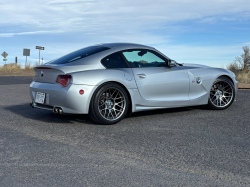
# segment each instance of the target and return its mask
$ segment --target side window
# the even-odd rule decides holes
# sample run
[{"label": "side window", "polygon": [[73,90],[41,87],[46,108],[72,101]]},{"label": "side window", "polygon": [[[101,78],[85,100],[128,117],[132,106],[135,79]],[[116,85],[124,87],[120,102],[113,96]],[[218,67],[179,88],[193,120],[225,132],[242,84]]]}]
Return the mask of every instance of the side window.
[{"label": "side window", "polygon": [[102,59],[101,62],[106,68],[129,68],[126,62],[122,56],[121,57],[120,53],[116,53],[112,54]]},{"label": "side window", "polygon": [[160,55],[155,52],[143,49],[135,49],[137,50],[132,50],[124,51],[122,52],[125,57],[127,60],[131,68],[148,67],[163,67],[167,66],[167,65],[164,59]]}]

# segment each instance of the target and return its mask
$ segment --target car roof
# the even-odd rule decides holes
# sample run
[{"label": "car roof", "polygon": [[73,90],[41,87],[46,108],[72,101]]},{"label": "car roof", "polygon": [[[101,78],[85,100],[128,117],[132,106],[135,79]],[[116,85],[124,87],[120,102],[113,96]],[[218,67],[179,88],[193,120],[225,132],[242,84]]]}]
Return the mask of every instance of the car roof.
[{"label": "car roof", "polygon": [[122,47],[129,46],[134,48],[136,47],[140,48],[143,47],[150,48],[154,48],[152,47],[140,44],[130,43],[101,43],[103,44],[98,44],[98,46],[100,46],[112,48]]}]

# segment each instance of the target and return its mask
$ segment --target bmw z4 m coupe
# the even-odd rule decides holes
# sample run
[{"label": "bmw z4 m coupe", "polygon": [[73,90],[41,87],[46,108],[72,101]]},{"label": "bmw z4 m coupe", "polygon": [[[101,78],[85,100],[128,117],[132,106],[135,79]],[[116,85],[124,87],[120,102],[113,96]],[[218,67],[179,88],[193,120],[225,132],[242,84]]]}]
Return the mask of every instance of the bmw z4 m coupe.
[{"label": "bmw z4 m coupe", "polygon": [[201,105],[208,105],[211,109],[220,110],[226,109],[234,102],[238,88],[238,83],[235,78],[235,74],[225,69],[208,67],[209,66],[190,64],[180,64],[164,55],[153,47],[138,44],[126,43],[109,43],[90,46],[76,51],[42,65],[36,65],[34,81],[30,84],[31,107],[36,108],[49,110],[59,114],[89,114],[90,118],[97,123],[104,124],[113,124],[118,122],[124,118],[126,114],[140,111],[156,109]]}]

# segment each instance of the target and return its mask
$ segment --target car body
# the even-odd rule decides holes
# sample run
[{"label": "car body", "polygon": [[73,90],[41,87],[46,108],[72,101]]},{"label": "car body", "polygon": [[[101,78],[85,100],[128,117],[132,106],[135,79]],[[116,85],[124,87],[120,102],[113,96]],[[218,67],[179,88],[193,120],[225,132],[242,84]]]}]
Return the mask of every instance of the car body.
[{"label": "car body", "polygon": [[[211,89],[217,79],[223,77],[230,80],[232,86],[233,102],[237,93],[237,82],[233,73],[225,69],[192,64],[179,64],[169,58],[154,48],[149,46],[129,43],[110,43],[96,45],[81,49],[43,65],[36,66],[34,80],[30,86],[30,94],[32,101],[31,106],[36,108],[52,110],[57,113],[78,114],[88,114],[90,109],[91,101],[95,92],[102,86],[108,83],[114,83],[120,85],[125,91],[128,96],[130,112],[135,112],[147,110],[208,104],[210,95]],[[67,84],[63,86],[58,79],[60,75],[68,75],[70,79],[66,78]],[[37,103],[36,101],[37,93],[42,94],[41,97],[44,101]],[[85,55],[77,56],[82,53]],[[159,60],[152,61],[158,58]]]}]

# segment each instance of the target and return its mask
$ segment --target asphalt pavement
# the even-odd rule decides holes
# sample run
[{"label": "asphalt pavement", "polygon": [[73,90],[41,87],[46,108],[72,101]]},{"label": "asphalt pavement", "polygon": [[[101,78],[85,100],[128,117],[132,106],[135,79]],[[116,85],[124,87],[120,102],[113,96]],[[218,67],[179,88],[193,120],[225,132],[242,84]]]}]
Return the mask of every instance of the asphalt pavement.
[{"label": "asphalt pavement", "polygon": [[115,125],[106,126],[94,124],[87,115],[56,115],[49,111],[29,108],[30,99],[28,89],[33,77],[0,77],[0,187],[21,186],[29,187],[43,186],[156,186],[250,186],[250,90],[239,90],[236,102],[226,110],[220,111],[209,110],[201,106],[159,110],[136,113]]}]

